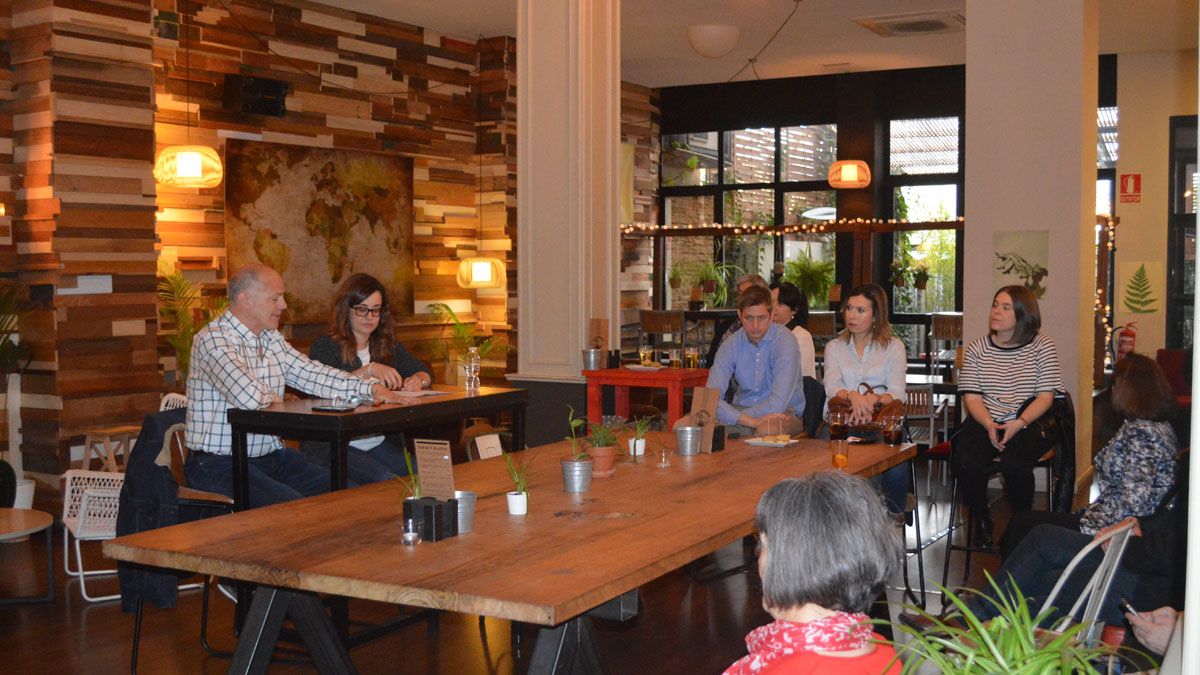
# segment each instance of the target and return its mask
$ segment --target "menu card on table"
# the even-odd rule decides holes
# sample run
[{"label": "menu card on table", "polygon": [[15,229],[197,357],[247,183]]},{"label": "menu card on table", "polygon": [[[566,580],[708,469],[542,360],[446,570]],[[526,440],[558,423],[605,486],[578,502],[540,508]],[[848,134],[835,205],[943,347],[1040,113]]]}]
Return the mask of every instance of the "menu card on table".
[{"label": "menu card on table", "polygon": [[441,500],[447,500],[455,497],[450,442],[443,440],[428,440],[414,439],[414,445],[422,494]]}]

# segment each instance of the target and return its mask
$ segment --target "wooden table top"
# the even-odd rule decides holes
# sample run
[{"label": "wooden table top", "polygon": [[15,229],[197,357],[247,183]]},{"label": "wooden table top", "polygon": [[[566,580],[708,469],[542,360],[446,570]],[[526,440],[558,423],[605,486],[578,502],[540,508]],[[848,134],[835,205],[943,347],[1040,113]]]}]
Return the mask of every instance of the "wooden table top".
[{"label": "wooden table top", "polygon": [[53,517],[49,514],[41,511],[28,509],[0,508],[0,541],[20,538],[41,531],[53,525]]},{"label": "wooden table top", "polygon": [[[783,449],[751,446],[740,440],[728,440],[725,452],[685,458],[671,453],[671,467],[656,468],[659,447],[674,447],[673,434],[659,432],[637,464],[622,455],[613,478],[595,478],[590,493],[563,493],[560,460],[569,454],[565,441],[513,454],[516,461],[534,455],[529,473],[529,516],[508,516],[504,494],[511,486],[502,457],[455,466],[455,488],[478,493],[473,531],[439,542],[406,547],[400,541],[401,484],[391,481],[104,541],[105,554],[116,559],[212,574],[276,586],[497,617],[554,626],[753,532],[754,509],[762,492],[780,479],[831,468],[829,441],[806,440]],[[876,474],[913,456],[915,446],[854,445],[847,470],[866,476]]]},{"label": "wooden table top", "polygon": [[705,382],[709,374],[707,369],[665,367],[652,370],[632,369],[624,367],[595,370],[583,370],[582,374],[590,380],[600,381],[604,384],[615,384],[630,383],[634,385],[641,384],[649,385],[666,382]]}]

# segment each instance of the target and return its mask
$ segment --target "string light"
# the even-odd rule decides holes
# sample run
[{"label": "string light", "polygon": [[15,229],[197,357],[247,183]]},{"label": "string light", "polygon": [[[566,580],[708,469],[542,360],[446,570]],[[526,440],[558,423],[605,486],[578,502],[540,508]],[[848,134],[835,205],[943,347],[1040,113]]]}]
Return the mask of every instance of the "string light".
[{"label": "string light", "polygon": [[[1105,302],[1106,289],[1098,287],[1094,304],[1098,319],[1104,329],[1105,337],[1104,350],[1106,354],[1110,352],[1113,329],[1109,317],[1112,311],[1112,305]],[[1116,229],[1121,219],[1111,216],[1106,216],[1106,221],[1104,227],[1106,234],[1106,247],[1111,255],[1115,250]]]},{"label": "string light", "polygon": [[781,226],[752,224],[696,223],[659,225],[645,222],[620,224],[620,232],[625,235],[670,235],[678,233],[707,234],[719,235],[724,233],[737,234],[802,234],[821,233],[832,227],[857,226],[867,227],[904,225],[921,226],[930,226],[924,229],[936,229],[951,223],[958,227],[966,222],[964,217],[946,221],[910,221],[906,219],[867,219],[859,218],[842,218],[826,222],[797,224]]}]

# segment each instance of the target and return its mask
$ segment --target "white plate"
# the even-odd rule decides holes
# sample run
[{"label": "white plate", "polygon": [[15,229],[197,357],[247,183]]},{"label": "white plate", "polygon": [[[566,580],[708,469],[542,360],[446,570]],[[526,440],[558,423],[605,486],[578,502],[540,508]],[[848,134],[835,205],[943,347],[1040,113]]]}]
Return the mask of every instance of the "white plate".
[{"label": "white plate", "polygon": [[798,439],[792,439],[786,442],[768,441],[764,440],[760,437],[752,437],[745,440],[747,444],[752,445],[770,447],[784,447],[789,445],[798,443]]},{"label": "white plate", "polygon": [[660,370],[665,367],[660,365],[654,366],[649,366],[638,364],[628,364],[623,367],[630,370],[639,371],[655,371]]}]

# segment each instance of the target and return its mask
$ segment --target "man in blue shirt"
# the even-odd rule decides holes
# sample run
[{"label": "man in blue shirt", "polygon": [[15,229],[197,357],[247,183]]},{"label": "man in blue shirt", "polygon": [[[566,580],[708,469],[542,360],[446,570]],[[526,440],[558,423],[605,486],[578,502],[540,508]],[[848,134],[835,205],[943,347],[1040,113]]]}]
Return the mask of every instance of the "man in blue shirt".
[{"label": "man in blue shirt", "polygon": [[[800,357],[797,342],[791,332],[772,322],[772,298],[769,290],[759,286],[750,286],[739,296],[737,307],[742,329],[730,336],[721,344],[710,370],[706,386],[718,390],[722,399],[718,405],[717,416],[719,422],[744,435],[793,435],[802,431],[805,402],[800,376]],[[723,400],[731,379],[736,380],[737,390],[731,403]]]}]

